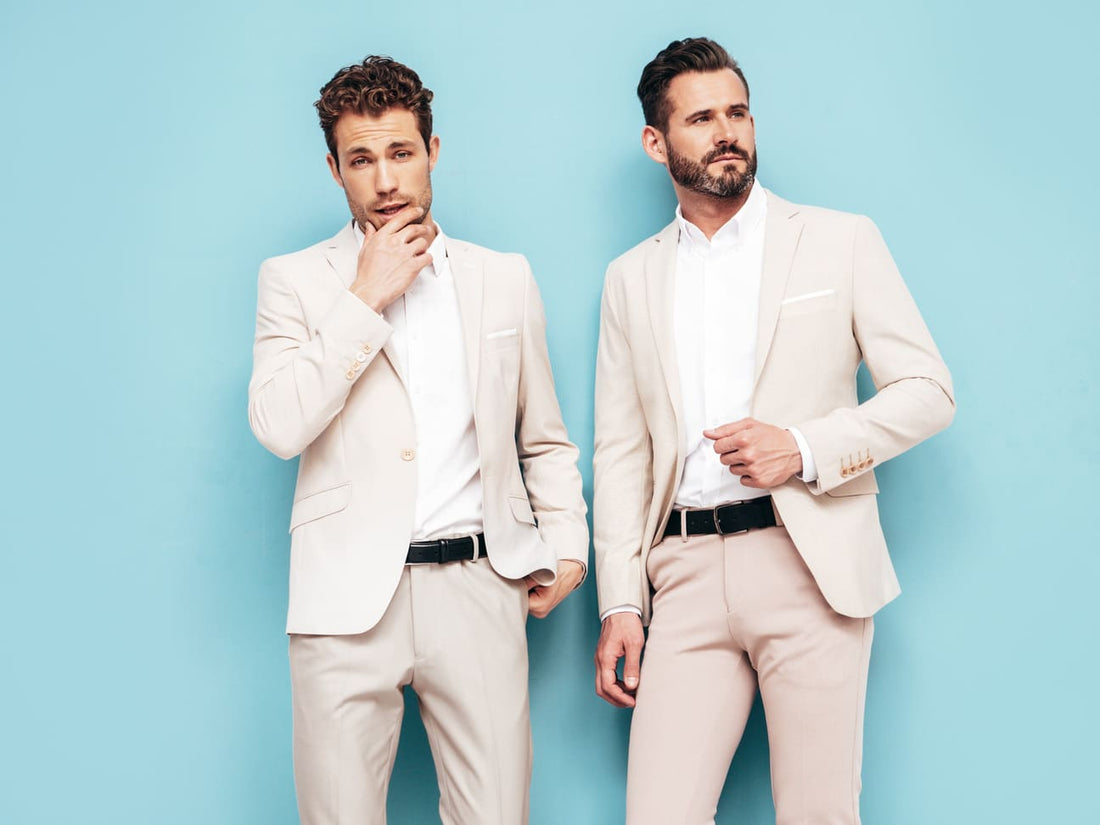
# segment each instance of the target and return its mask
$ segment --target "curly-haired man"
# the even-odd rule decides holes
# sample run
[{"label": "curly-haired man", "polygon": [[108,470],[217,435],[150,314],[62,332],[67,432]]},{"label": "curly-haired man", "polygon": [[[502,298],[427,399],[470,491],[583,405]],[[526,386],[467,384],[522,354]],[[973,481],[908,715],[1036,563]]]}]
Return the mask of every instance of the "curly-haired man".
[{"label": "curly-haired man", "polygon": [[431,93],[410,68],[388,58],[373,56],[340,71],[323,87],[317,104],[332,176],[344,191],[353,219],[332,238],[303,250],[265,261],[261,268],[249,416],[253,431],[264,446],[281,457],[301,456],[292,512],[288,630],[293,694],[295,779],[303,824],[384,823],[386,790],[398,742],[405,686],[416,692],[439,775],[441,819],[448,825],[516,825],[527,822],[531,753],[525,617],[547,615],[585,576],[588,538],[576,449],[568,440],[555,395],[539,294],[526,260],[446,237],[432,218],[431,174],[441,143],[432,132]]}]

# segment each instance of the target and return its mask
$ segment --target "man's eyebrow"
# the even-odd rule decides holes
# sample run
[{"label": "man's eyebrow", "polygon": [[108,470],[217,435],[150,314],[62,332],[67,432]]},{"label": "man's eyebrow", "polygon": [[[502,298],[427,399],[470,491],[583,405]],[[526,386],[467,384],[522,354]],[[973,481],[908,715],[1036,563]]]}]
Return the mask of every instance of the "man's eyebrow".
[{"label": "man's eyebrow", "polygon": [[[712,114],[715,110],[712,108],[698,110],[686,116],[685,120],[691,120],[699,116]],[[748,105],[744,103],[735,103],[726,108],[727,110],[748,111],[749,109]]]},{"label": "man's eyebrow", "polygon": [[[417,145],[415,141],[404,139],[393,141],[386,145],[386,150],[403,149],[408,149],[408,147]],[[355,146],[349,146],[346,152],[350,155],[369,155],[374,156],[374,151],[365,146],[357,145]]]},{"label": "man's eyebrow", "polygon": [[691,113],[685,117],[685,120],[692,120],[699,116],[712,114],[713,109],[709,108],[707,109],[698,110]]}]

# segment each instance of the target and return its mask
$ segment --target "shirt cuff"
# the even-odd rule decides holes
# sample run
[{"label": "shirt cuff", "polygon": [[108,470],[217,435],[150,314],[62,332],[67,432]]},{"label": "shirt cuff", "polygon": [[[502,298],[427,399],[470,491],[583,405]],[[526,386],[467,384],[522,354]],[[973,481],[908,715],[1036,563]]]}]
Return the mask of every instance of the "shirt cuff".
[{"label": "shirt cuff", "polygon": [[818,478],[818,473],[816,465],[808,443],[803,435],[797,428],[789,427],[787,429],[795,439],[801,455],[803,467],[802,472],[797,474],[797,478],[807,483],[815,482]]},{"label": "shirt cuff", "polygon": [[601,623],[609,617],[609,616],[620,613],[633,613],[640,618],[642,614],[640,609],[632,605],[619,605],[621,606],[612,607],[600,614],[600,619]]}]

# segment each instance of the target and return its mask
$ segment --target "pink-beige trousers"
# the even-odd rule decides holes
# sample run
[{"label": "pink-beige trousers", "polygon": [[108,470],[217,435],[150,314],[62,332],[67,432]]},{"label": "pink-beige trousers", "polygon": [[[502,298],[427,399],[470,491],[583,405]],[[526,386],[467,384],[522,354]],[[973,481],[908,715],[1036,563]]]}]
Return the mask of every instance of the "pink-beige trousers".
[{"label": "pink-beige trousers", "polygon": [[713,825],[719,797],[758,689],[761,694],[769,740],[772,788],[777,825],[858,825],[864,707],[873,619],[845,617],[830,609],[783,526],[727,536],[668,537],[650,551],[646,568],[656,593],[630,733],[627,793],[627,825]]}]

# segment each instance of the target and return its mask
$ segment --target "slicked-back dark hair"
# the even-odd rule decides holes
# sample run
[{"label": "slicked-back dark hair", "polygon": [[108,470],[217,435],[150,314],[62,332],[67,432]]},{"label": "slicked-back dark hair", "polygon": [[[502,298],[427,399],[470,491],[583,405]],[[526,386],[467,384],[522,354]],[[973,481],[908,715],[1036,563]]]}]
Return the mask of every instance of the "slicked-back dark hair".
[{"label": "slicked-back dark hair", "polygon": [[405,108],[416,117],[419,131],[427,148],[432,134],[432,116],[430,104],[434,94],[423,85],[417,73],[408,67],[388,57],[371,55],[360,63],[343,68],[320,89],[320,97],[315,104],[328,148],[339,166],[334,130],[338,118],[347,111],[377,116],[392,108]]},{"label": "slicked-back dark hair", "polygon": [[671,81],[681,74],[691,72],[709,72],[727,69],[732,70],[744,84],[747,97],[749,87],[741,68],[721,45],[707,38],[699,37],[673,41],[645,66],[636,91],[641,102],[646,124],[666,133],[672,108],[666,93]]}]

